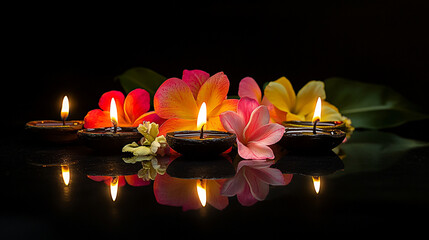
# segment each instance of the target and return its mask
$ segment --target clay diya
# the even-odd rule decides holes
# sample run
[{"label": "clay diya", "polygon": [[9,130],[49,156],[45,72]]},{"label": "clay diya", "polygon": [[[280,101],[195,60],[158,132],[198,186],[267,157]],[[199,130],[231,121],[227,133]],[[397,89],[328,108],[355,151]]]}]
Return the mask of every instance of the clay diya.
[{"label": "clay diya", "polygon": [[62,103],[61,114],[62,121],[49,120],[45,120],[31,121],[27,123],[25,127],[28,132],[34,136],[42,140],[50,142],[59,143],[65,143],[72,142],[77,140],[77,131],[83,128],[83,121],[79,120],[65,121],[68,117],[69,113],[69,102],[67,96],[65,96]]},{"label": "clay diya", "polygon": [[121,152],[122,147],[129,143],[139,141],[142,137],[135,127],[118,127],[118,122],[117,111],[115,101],[113,97],[111,101],[110,115],[111,121],[113,126],[105,128],[91,128],[85,129],[78,131],[77,135],[80,141],[85,145],[98,151],[106,153],[117,152]]},{"label": "clay diya", "polygon": [[345,126],[343,122],[320,122],[321,110],[321,100],[319,96],[316,106],[312,122],[296,121],[294,125],[290,125],[286,126],[284,135],[280,143],[287,149],[291,151],[328,151],[334,148],[343,142],[346,136],[344,131],[340,130],[340,126]]},{"label": "clay diya", "polygon": [[229,149],[235,143],[236,139],[236,135],[231,133],[220,131],[205,131],[204,127],[206,123],[207,114],[206,105],[207,104],[203,103],[200,109],[198,116],[197,123],[197,127],[201,131],[181,131],[171,132],[167,133],[166,138],[167,142],[172,149],[184,155],[197,155],[199,156],[204,155],[210,157],[214,155],[218,155],[223,152]]}]

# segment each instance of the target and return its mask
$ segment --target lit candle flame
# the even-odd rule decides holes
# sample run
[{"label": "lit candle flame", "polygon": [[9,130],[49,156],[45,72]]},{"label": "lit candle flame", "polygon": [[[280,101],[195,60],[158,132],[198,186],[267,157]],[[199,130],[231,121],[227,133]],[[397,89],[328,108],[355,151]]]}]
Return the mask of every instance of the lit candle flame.
[{"label": "lit candle flame", "polygon": [[206,123],[207,115],[207,109],[206,104],[207,103],[203,102],[200,108],[197,120],[197,129],[201,129]]},{"label": "lit candle flame", "polygon": [[205,179],[200,179],[202,180],[197,180],[197,182],[196,186],[199,199],[202,206],[205,207],[206,205],[206,188],[207,180]]},{"label": "lit candle flame", "polygon": [[68,166],[64,165],[65,166],[61,166],[62,176],[63,180],[65,185],[68,186],[70,179],[70,171]]},{"label": "lit candle flame", "polygon": [[112,177],[110,185],[110,191],[112,200],[115,201],[117,197],[118,191],[118,181],[119,183],[118,179],[120,178],[116,177]]},{"label": "lit candle flame", "polygon": [[66,120],[69,114],[69,101],[67,96],[64,96],[62,103],[61,114],[61,118],[64,122]]},{"label": "lit candle flame", "polygon": [[321,182],[320,176],[312,176],[313,183],[316,194],[318,194],[320,190],[320,186]]},{"label": "lit candle flame", "polygon": [[117,108],[116,105],[114,98],[111,99],[110,110],[110,118],[113,125],[113,126],[117,126],[118,124]]},{"label": "lit candle flame", "polygon": [[314,114],[312,120],[312,122],[314,122],[318,120],[320,121],[321,119],[321,99],[319,96],[318,98],[315,109]]}]

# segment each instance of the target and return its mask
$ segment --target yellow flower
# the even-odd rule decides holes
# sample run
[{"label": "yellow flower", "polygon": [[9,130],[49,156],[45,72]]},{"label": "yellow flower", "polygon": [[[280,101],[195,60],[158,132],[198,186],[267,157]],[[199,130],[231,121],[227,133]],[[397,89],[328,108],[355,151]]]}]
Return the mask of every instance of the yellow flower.
[{"label": "yellow flower", "polygon": [[[274,105],[273,113],[276,117],[275,121],[279,123],[286,121],[312,121],[314,111],[317,99],[319,96],[322,100],[326,99],[326,95],[324,87],[324,82],[320,81],[310,81],[295,94],[295,92],[289,80],[285,77],[282,77],[277,80],[269,83],[264,90],[264,96]],[[337,108],[333,105],[325,101],[322,101],[322,106],[321,121],[345,121],[348,126],[350,124],[350,120],[340,114]]]},{"label": "yellow flower", "polygon": [[155,178],[157,174],[164,175],[166,171],[167,165],[165,162],[159,161],[156,157],[152,156],[152,158],[150,161],[146,161],[142,162],[142,167],[143,168],[138,171],[138,177],[143,179],[147,181],[151,180],[155,180]]},{"label": "yellow flower", "polygon": [[124,162],[134,163],[137,161],[151,160],[153,156],[159,155],[164,156],[166,152],[167,144],[165,137],[163,135],[157,136],[159,133],[158,129],[159,125],[155,123],[143,122],[143,124],[140,124],[137,129],[143,136],[140,141],[141,146],[135,142],[128,144],[123,147],[122,152],[128,152],[133,153],[134,156],[131,158],[124,158]]}]

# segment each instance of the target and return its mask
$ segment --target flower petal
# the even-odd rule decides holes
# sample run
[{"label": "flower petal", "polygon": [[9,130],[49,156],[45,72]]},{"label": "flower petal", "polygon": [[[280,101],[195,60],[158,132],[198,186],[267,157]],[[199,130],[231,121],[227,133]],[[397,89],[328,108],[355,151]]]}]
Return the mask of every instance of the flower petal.
[{"label": "flower petal", "polygon": [[245,159],[255,159],[259,160],[266,159],[272,159],[274,158],[274,154],[270,147],[254,142],[250,142],[246,145],[242,144],[241,142],[237,141],[238,152],[240,156],[241,157]]},{"label": "flower petal", "polygon": [[157,125],[161,125],[167,120],[165,119],[160,117],[154,112],[156,111],[151,111],[142,115],[133,123],[133,127],[136,127],[143,123],[143,121],[153,122],[159,124]]},{"label": "flower petal", "polygon": [[324,83],[321,81],[309,81],[305,86],[301,88],[297,95],[295,110],[295,111],[298,115],[305,116],[308,114],[312,113],[314,111],[317,100],[318,96],[319,98],[320,96],[323,101],[326,97],[326,94],[324,88]]},{"label": "flower petal", "polygon": [[228,196],[232,196],[236,195],[244,190],[245,185],[247,184],[243,173],[245,171],[240,171],[238,168],[237,171],[238,171],[234,177],[226,181],[225,182],[222,187],[221,191],[221,195]]},{"label": "flower petal", "polygon": [[246,167],[245,172],[245,177],[250,189],[252,196],[256,199],[260,201],[264,200],[268,194],[269,190],[269,185],[260,179],[259,176],[262,172],[259,170],[252,169],[251,167]]},{"label": "flower petal", "polygon": [[140,178],[139,178],[137,174],[133,174],[135,175],[126,175],[125,178],[126,181],[129,185],[137,187],[140,186],[145,186],[150,184],[150,181],[146,181]]},{"label": "flower petal", "polygon": [[238,94],[240,98],[249,97],[247,98],[255,99],[259,104],[261,101],[262,95],[261,90],[256,82],[253,78],[249,77],[245,77],[240,81],[239,86]]},{"label": "flower petal", "polygon": [[271,145],[278,142],[283,136],[285,131],[285,127],[279,124],[275,123],[271,123],[263,126],[258,129],[257,130],[252,132],[247,138],[248,142],[256,142],[263,145]]},{"label": "flower petal", "polygon": [[170,78],[163,83],[158,89],[154,97],[154,108],[156,113],[162,118],[168,119],[171,118],[196,119],[198,115],[198,108],[196,104],[195,100],[189,87],[185,82],[177,78]]},{"label": "flower petal", "polygon": [[219,116],[222,113],[226,111],[230,111],[237,112],[237,109],[239,100],[237,99],[226,99],[219,105],[208,114],[208,118],[209,117]]},{"label": "flower petal", "polygon": [[229,90],[229,85],[230,85],[229,81],[227,77],[223,72],[219,72],[208,79],[201,87],[197,97],[197,105],[200,106],[204,102],[206,102],[207,108],[207,113],[209,114],[219,105],[225,100]]},{"label": "flower petal", "polygon": [[244,129],[244,136],[246,140],[249,140],[249,138],[252,134],[255,131],[261,127],[268,124],[270,120],[269,112],[268,111],[267,107],[262,105],[258,107],[254,110],[253,111],[247,124],[245,128]]},{"label": "flower petal", "polygon": [[163,123],[159,129],[159,135],[164,135],[165,137],[168,132],[180,131],[189,130],[198,130],[197,127],[197,120],[195,119],[184,119],[176,118],[172,118],[167,120]]},{"label": "flower petal", "polygon": [[250,119],[250,117],[253,111],[259,106],[260,106],[258,102],[256,100],[246,97],[242,98],[241,98],[238,103],[237,113],[243,118],[245,123],[248,123]]},{"label": "flower petal", "polygon": [[214,180],[207,180],[206,189],[208,190],[206,191],[207,197],[207,202],[212,206],[219,210],[222,210],[229,204],[228,197],[220,195],[220,190],[221,186],[218,181]]},{"label": "flower petal", "polygon": [[283,77],[273,82],[270,82],[266,87],[264,91],[264,96],[276,107],[281,110],[285,112],[289,112],[292,111],[295,105],[295,92],[294,92],[289,80],[284,77]]},{"label": "flower petal", "polygon": [[84,119],[84,128],[94,128],[111,127],[112,123],[110,119],[110,113],[106,111],[103,111],[99,109],[95,109],[88,112]]},{"label": "flower petal", "polygon": [[195,99],[197,99],[197,96],[199,91],[201,87],[210,76],[208,73],[201,70],[184,70],[183,72],[182,79],[189,87]]},{"label": "flower petal", "polygon": [[129,93],[125,99],[124,103],[124,107],[125,115],[129,122],[133,123],[142,115],[147,112],[150,108],[150,98],[149,94],[146,90],[140,89],[135,89]]},{"label": "flower petal", "polygon": [[244,190],[240,193],[237,194],[237,198],[241,205],[246,206],[250,206],[254,205],[254,204],[259,201],[252,195],[250,188],[248,184],[245,184]]},{"label": "flower petal", "polygon": [[[118,107],[119,105],[122,110],[123,108],[124,100],[125,98],[123,93],[119,91],[113,90],[103,94],[100,98],[99,102],[99,106],[102,110],[106,111],[110,111],[110,107],[111,99],[114,98],[117,106]],[[118,111],[118,115],[119,113],[119,109],[117,109]]]},{"label": "flower petal", "polygon": [[[325,101],[322,101],[322,108],[321,117],[321,121],[342,121],[343,119],[342,115],[339,112],[337,108],[333,105]],[[314,113],[314,109],[310,114],[307,115],[306,120],[311,121]]]},{"label": "flower petal", "polygon": [[236,113],[231,111],[226,111],[219,116],[223,127],[224,127],[226,131],[236,134],[238,142],[239,141],[243,141],[243,133],[245,125],[244,121],[242,117]]}]

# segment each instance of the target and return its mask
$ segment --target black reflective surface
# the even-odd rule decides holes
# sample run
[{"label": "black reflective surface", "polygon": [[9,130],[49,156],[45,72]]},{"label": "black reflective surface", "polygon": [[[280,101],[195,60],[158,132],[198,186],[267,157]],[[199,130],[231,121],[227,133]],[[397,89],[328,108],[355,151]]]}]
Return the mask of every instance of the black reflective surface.
[{"label": "black reflective surface", "polygon": [[[22,141],[25,134],[2,140],[1,153],[1,205],[0,226],[2,234],[11,237],[22,236],[27,238],[90,237],[134,236],[187,237],[198,238],[200,233],[220,237],[244,237],[250,233],[282,237],[291,232],[311,233],[333,232],[368,233],[376,231],[385,233],[402,232],[413,234],[424,233],[427,222],[425,218],[429,212],[429,186],[427,178],[429,167],[429,142],[404,138],[389,132],[367,131],[357,131],[340,148],[321,156],[311,154],[304,156],[289,153],[280,146],[272,146],[277,158],[267,163],[243,160],[237,158],[234,151],[215,160],[203,161],[196,159],[165,157],[134,163],[131,159],[123,160],[122,156],[100,155],[78,144],[66,146],[48,146],[38,143],[31,144],[31,138],[24,145]],[[195,185],[204,178],[207,190],[207,205],[202,208]],[[118,179],[119,187],[116,202],[111,201],[110,183],[114,177]],[[65,185],[62,176],[61,166],[68,166],[71,176],[69,185]],[[312,176],[320,176],[321,184],[319,195],[314,190]]]}]

